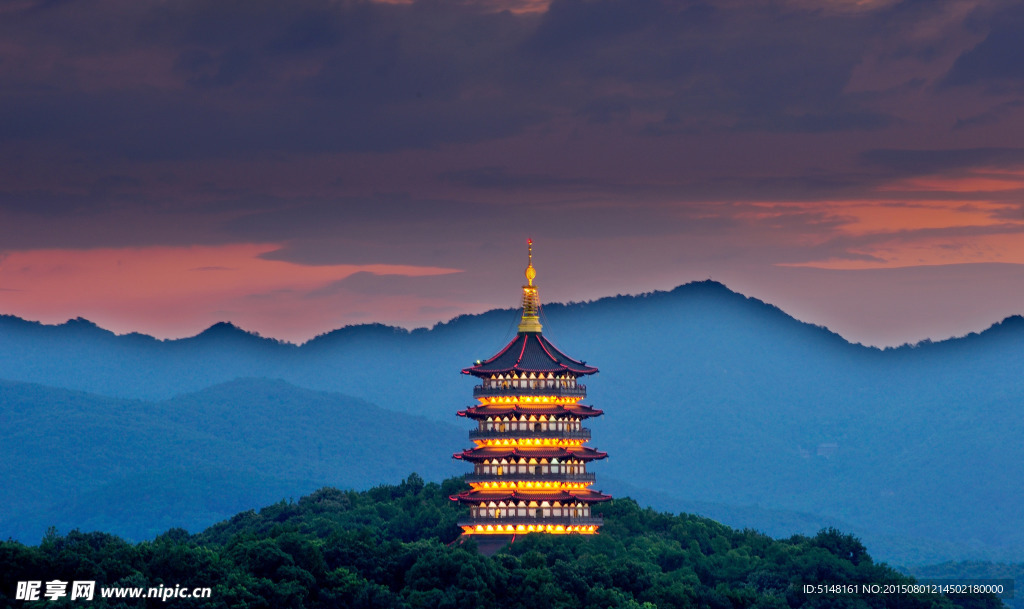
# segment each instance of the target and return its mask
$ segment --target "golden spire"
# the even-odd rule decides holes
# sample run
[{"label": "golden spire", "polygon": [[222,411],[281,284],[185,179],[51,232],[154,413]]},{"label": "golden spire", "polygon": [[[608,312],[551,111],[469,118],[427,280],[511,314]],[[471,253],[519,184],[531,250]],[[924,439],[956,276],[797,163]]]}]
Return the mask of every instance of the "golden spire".
[{"label": "golden spire", "polygon": [[526,268],[525,275],[528,281],[528,286],[533,286],[533,280],[536,276],[536,272],[532,264],[532,239],[528,239],[528,267]]},{"label": "golden spire", "polygon": [[534,332],[539,333],[543,330],[539,320],[539,310],[540,306],[537,288],[532,284],[536,276],[536,271],[532,264],[532,239],[528,239],[528,264],[525,273],[528,283],[523,286],[523,310],[522,319],[518,328],[518,332]]}]

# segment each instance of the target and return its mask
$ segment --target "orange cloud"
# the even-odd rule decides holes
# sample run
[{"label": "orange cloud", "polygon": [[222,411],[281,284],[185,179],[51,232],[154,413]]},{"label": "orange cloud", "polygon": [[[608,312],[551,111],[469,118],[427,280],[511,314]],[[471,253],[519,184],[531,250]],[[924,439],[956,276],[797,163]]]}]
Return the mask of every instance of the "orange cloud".
[{"label": "orange cloud", "polygon": [[[879,191],[887,198],[841,201],[789,202],[760,202],[753,205],[755,211],[746,214],[748,220],[761,226],[790,227],[789,244],[818,247],[836,252],[835,256],[812,261],[779,265],[851,270],[910,266],[991,262],[1024,263],[1024,220],[1017,202],[993,200],[957,199],[956,193],[1013,190],[1019,188],[1020,174],[1008,174],[1002,177],[935,178],[917,178],[887,185]],[[914,191],[914,197],[907,199],[895,198],[899,190]],[[802,218],[801,223],[786,223],[786,218]],[[919,198],[924,194],[937,198]]]},{"label": "orange cloud", "polygon": [[[83,250],[53,249],[7,252],[0,260],[0,311],[51,323],[82,315],[114,331],[129,331],[143,326],[166,338],[190,335],[217,321],[230,320],[244,327],[289,340],[301,340],[348,323],[363,321],[358,310],[338,310],[339,299],[320,299],[320,309],[307,298],[308,293],[360,272],[413,277],[444,275],[461,271],[449,268],[385,264],[309,266],[259,257],[280,247],[274,244],[235,244],[218,246],[117,248]],[[358,303],[383,319],[404,315],[397,302]],[[446,305],[435,301],[412,302],[405,298],[404,307]]]},{"label": "orange cloud", "polygon": [[890,238],[879,240],[861,248],[852,248],[853,253],[858,253],[878,258],[878,262],[854,260],[825,260],[802,264],[780,265],[787,266],[842,270],[854,270],[977,263],[1007,263],[1024,264],[1024,231],[1019,231],[993,234],[943,235],[924,234],[919,236],[895,235]]},{"label": "orange cloud", "polygon": [[976,192],[995,192],[1020,189],[1024,186],[1024,172],[1011,172],[995,170],[974,170],[965,175],[957,176],[936,175],[918,176],[884,185],[877,190],[884,191],[939,191],[959,193]]},{"label": "orange cloud", "polygon": [[991,226],[1001,224],[1005,221],[996,215],[1007,208],[1006,204],[981,201],[904,201],[892,200],[885,201],[846,202],[833,207],[836,213],[840,213],[848,220],[842,227],[843,232],[850,235],[862,235],[931,229],[973,226]]}]

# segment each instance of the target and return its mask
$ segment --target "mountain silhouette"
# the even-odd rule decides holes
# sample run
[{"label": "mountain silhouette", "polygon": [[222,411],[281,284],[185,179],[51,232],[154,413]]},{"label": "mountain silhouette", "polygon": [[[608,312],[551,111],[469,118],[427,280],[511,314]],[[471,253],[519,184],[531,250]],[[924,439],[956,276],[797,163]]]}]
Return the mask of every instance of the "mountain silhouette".
[{"label": "mountain silhouette", "polygon": [[[825,522],[843,522],[881,557],[908,563],[947,559],[1019,559],[1024,556],[1024,534],[1015,523],[1024,499],[1024,453],[1019,405],[1024,402],[1024,318],[1013,316],[981,332],[949,340],[882,349],[850,343],[828,329],[798,321],[776,307],[731,291],[719,282],[691,283],[666,292],[604,298],[593,302],[544,305],[544,335],[567,353],[601,369],[588,383],[588,403],[607,412],[593,427],[593,444],[611,456],[594,468],[598,478],[625,480],[657,497],[660,509],[683,509],[688,505],[722,505],[764,514],[808,514]],[[0,378],[89,392],[118,399],[159,401],[242,378],[280,379],[305,390],[336,392],[394,411],[460,427],[453,413],[471,403],[473,382],[457,371],[498,351],[514,334],[518,313],[512,309],[462,316],[429,329],[407,330],[375,324],[342,328],[297,346],[254,335],[229,324],[218,324],[198,336],[174,341],[113,335],[80,319],[52,327],[9,317],[0,318]],[[418,440],[445,459],[467,441],[439,442],[421,435]]]}]

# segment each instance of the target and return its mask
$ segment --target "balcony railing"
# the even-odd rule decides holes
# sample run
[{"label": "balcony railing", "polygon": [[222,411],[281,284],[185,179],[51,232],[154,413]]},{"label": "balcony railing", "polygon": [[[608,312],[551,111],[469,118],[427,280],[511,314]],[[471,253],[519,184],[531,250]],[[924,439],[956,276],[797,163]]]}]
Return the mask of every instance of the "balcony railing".
[{"label": "balcony railing", "polygon": [[[483,430],[477,429],[469,431],[469,439],[500,439],[507,438],[511,439],[526,438],[578,439],[590,440],[591,436],[591,430],[584,428],[579,430],[555,430],[545,431],[523,430],[508,430],[504,431],[494,430]],[[510,425],[506,423],[506,428]]]},{"label": "balcony railing", "polygon": [[537,380],[535,386],[514,386],[514,382],[509,382],[508,386],[489,386],[479,385],[473,388],[473,397],[506,396],[545,396],[568,397],[586,397],[586,385],[578,384],[572,387],[556,386],[549,387],[543,386],[547,381]]},{"label": "balcony railing", "polygon": [[504,511],[501,517],[471,518],[461,519],[457,522],[459,526],[493,525],[498,524],[508,525],[509,524],[516,525],[520,524],[527,525],[564,525],[601,526],[604,518],[596,517],[547,517],[515,516],[505,516]]},{"label": "balcony railing", "polygon": [[590,473],[578,474],[565,474],[551,473],[538,475],[527,473],[512,473],[500,475],[490,474],[481,474],[471,473],[464,476],[465,481],[470,483],[479,482],[525,481],[582,482],[587,482],[591,483],[595,482],[595,474]]}]

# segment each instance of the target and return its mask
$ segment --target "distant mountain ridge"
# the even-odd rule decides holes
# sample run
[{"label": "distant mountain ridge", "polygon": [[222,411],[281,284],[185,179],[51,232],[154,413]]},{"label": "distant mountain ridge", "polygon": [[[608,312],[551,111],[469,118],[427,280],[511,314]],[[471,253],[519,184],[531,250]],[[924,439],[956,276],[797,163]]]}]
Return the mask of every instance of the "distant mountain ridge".
[{"label": "distant mountain ridge", "polygon": [[[586,303],[544,306],[544,334],[567,353],[602,369],[589,383],[589,402],[607,413],[593,424],[593,445],[611,455],[594,473],[655,491],[682,504],[704,503],[814,514],[846,523],[881,556],[909,564],[951,559],[1020,560],[1024,555],[1024,533],[1015,525],[1024,500],[1020,479],[1024,479],[1024,419],[1018,415],[1024,398],[1024,317],[1012,316],[982,332],[959,338],[884,350],[852,344],[827,329],[797,321],[779,309],[707,280],[645,295],[612,297]],[[454,412],[471,402],[471,379],[460,379],[458,371],[474,360],[494,354],[514,333],[517,311],[501,310],[459,317],[430,329],[408,331],[380,325],[355,326],[331,332],[298,346],[256,336],[222,323],[193,338],[165,342],[139,335],[116,336],[82,320],[59,326],[45,326],[8,317],[0,319],[0,377],[131,399],[161,400],[246,376],[279,379],[310,390],[338,392],[399,412],[454,424]],[[445,458],[467,442],[463,439],[433,448]]]},{"label": "distant mountain ridge", "polygon": [[[0,314],[0,378],[82,390],[122,398],[163,399],[241,377],[254,376],[285,379],[300,386],[358,394],[336,363],[356,363],[358,359],[331,360],[332,355],[346,356],[369,345],[363,365],[385,364],[375,354],[433,343],[444,348],[430,355],[450,358],[451,366],[432,370],[445,375],[477,358],[489,355],[501,345],[495,336],[510,338],[515,310],[494,310],[478,315],[463,315],[428,329],[409,330],[378,324],[347,326],[318,336],[300,345],[263,337],[226,322],[217,323],[195,336],[181,339],[159,339],[139,333],[117,335],[80,317],[61,324],[49,325]],[[547,332],[557,343],[595,336],[597,353],[580,355],[599,364],[609,328],[643,324],[645,315],[658,315],[681,304],[726,306],[749,321],[760,318],[762,328],[781,341],[846,351],[847,358],[881,353],[895,361],[907,358],[926,359],[924,355],[984,345],[1017,344],[1024,336],[1024,318],[1013,315],[983,331],[956,338],[880,350],[851,343],[826,328],[801,322],[773,306],[735,293],[711,280],[686,284],[668,292],[609,297],[592,302],[544,305]],[[431,362],[412,361],[411,373],[431,367]],[[426,416],[446,417],[448,410],[425,411]],[[381,393],[369,392],[362,397],[381,402]],[[567,346],[570,355],[580,350]]]},{"label": "distant mountain ridge", "polygon": [[159,402],[111,398],[30,384],[0,381],[0,421],[5,432],[0,448],[0,477],[4,482],[4,501],[0,503],[0,535],[36,543],[49,526],[111,532],[136,540],[150,538],[175,526],[198,530],[235,512],[309,492],[329,480],[343,488],[367,488],[388,480],[397,481],[414,468],[435,480],[459,473],[448,454],[433,443],[457,445],[465,436],[459,427],[384,409],[349,396],[304,390],[280,381],[241,379]]}]

